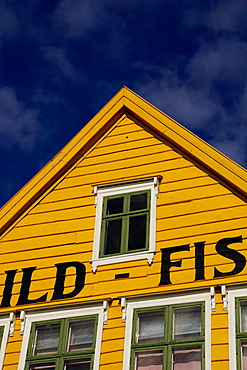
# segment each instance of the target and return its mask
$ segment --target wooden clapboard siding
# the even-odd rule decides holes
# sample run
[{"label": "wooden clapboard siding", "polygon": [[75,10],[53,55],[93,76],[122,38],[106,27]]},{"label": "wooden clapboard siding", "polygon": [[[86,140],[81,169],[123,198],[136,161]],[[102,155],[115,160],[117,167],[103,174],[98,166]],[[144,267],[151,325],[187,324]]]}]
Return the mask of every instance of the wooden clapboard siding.
[{"label": "wooden clapboard siding", "polygon": [[[221,271],[232,271],[234,263],[216,253],[215,246],[218,240],[227,237],[243,236],[243,243],[231,246],[247,257],[247,240],[246,223],[247,209],[245,200],[241,198],[215,174],[182,151],[181,145],[177,146],[161,137],[144,124],[123,115],[47,190],[44,194],[21,215],[14,225],[1,239],[2,247],[0,253],[0,296],[3,292],[5,275],[4,271],[18,269],[13,290],[12,305],[16,304],[20,287],[23,267],[37,267],[33,274],[30,299],[39,297],[47,292],[49,301],[52,296],[56,271],[55,263],[79,261],[86,265],[86,286],[77,296],[66,301],[41,303],[42,307],[46,306],[88,302],[106,299],[112,299],[109,313],[108,324],[104,325],[100,369],[105,370],[122,368],[125,326],[121,318],[121,310],[118,298],[153,294],[203,288],[220,284],[240,283],[246,281],[247,266],[239,275],[213,279],[215,265]],[[94,275],[91,270],[91,263],[95,222],[95,212],[93,186],[103,184],[146,178],[161,176],[157,204],[157,212],[156,253],[151,267],[146,260],[141,260],[100,266]],[[212,315],[212,369],[228,369],[228,339],[227,314],[222,308],[221,295],[217,294],[217,310]],[[171,285],[159,286],[161,263],[161,249],[186,244],[190,245],[190,251],[174,253],[171,260],[183,260],[180,268],[171,268]],[[4,370],[11,370],[17,366],[22,337],[18,334],[9,340],[6,354]],[[205,280],[195,281],[195,242],[205,241]],[[66,292],[73,288],[75,275],[71,268],[66,279]],[[114,275],[129,272],[130,278],[116,280]],[[20,309],[27,309],[39,306],[35,304]]]}]

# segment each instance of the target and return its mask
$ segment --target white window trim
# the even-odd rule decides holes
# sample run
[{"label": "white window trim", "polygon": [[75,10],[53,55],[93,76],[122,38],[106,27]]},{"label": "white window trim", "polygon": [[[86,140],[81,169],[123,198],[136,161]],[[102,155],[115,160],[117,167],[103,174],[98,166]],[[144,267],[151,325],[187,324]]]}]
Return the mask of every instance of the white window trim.
[{"label": "white window trim", "polygon": [[236,347],[236,317],[235,302],[236,298],[243,297],[247,297],[247,288],[243,288],[235,289],[228,288],[228,316],[229,338],[229,363],[230,367],[228,367],[232,370],[236,370],[237,368]]},{"label": "white window trim", "polygon": [[8,339],[9,335],[11,321],[11,317],[2,317],[4,318],[0,318],[0,326],[3,327],[4,327],[3,335],[0,350],[0,369],[2,369],[4,361],[7,344]]},{"label": "white window trim", "polygon": [[100,353],[101,347],[103,326],[104,310],[103,304],[99,306],[94,306],[78,308],[65,308],[63,309],[55,307],[51,310],[52,309],[35,312],[35,311],[30,312],[26,312],[25,317],[25,329],[24,329],[22,345],[19,362],[18,370],[24,370],[25,366],[28,347],[31,329],[32,324],[36,322],[43,321],[58,319],[71,318],[80,316],[97,315],[98,317],[96,339],[94,357],[94,363],[93,370],[98,370],[99,368]]},{"label": "white window trim", "polygon": [[[155,250],[156,234],[156,199],[158,196],[158,187],[159,181],[157,177],[156,177],[138,182],[127,184],[122,184],[106,187],[94,186],[96,213],[94,239],[92,261],[91,259],[93,273],[97,271],[98,266],[109,264],[143,259],[147,259],[148,263],[151,264],[153,260]],[[146,190],[151,190],[150,217],[149,242],[149,247],[148,251],[136,252],[122,255],[99,258],[100,248],[100,240],[102,216],[103,199],[105,197],[124,194],[139,191],[143,191]]]},{"label": "white window trim", "polygon": [[177,304],[183,304],[201,302],[205,302],[205,370],[211,370],[211,305],[210,292],[206,293],[202,293],[180,296],[165,297],[152,299],[145,299],[141,298],[134,301],[132,299],[127,301],[126,316],[126,325],[125,338],[124,349],[123,370],[129,370],[130,359],[131,355],[131,345],[133,322],[133,314],[135,309],[153,307],[163,306]]}]

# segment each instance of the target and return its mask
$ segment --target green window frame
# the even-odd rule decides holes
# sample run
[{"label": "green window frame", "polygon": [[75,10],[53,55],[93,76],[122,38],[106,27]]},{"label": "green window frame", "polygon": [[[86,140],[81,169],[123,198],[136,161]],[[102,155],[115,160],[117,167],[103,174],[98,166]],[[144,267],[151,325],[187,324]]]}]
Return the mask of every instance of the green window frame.
[{"label": "green window frame", "polygon": [[236,313],[236,344],[237,364],[237,368],[238,370],[246,368],[247,364],[247,297],[239,297],[241,298],[236,298],[236,307],[235,305]]},{"label": "green window frame", "polygon": [[100,244],[100,257],[104,257],[113,256],[137,252],[149,250],[149,240],[151,192],[149,189],[144,191],[140,191],[111,196],[106,196],[103,200]]},{"label": "green window frame", "polygon": [[98,315],[91,315],[89,316],[82,316],[70,318],[64,318],[52,320],[39,321],[32,323],[26,359],[25,370],[71,370],[79,368],[79,364],[83,370],[92,370],[93,366],[96,338],[98,319]]},{"label": "green window frame", "polygon": [[182,369],[186,369],[190,370],[193,362],[193,369],[205,370],[205,302],[196,302],[185,304],[175,304],[155,307],[139,308],[134,310],[131,351],[130,369],[133,370],[144,368],[148,370],[153,368],[161,370]]}]

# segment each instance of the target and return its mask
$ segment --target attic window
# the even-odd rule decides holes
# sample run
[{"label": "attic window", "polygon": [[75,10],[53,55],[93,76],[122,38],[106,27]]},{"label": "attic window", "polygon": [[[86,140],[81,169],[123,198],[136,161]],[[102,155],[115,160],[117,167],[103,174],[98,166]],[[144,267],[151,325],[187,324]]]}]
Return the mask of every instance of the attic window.
[{"label": "attic window", "polygon": [[96,210],[96,220],[92,264],[92,268],[95,273],[98,266],[108,264],[141,259],[147,259],[150,265],[152,262],[155,249],[156,202],[156,198],[158,194],[158,178],[145,179],[141,181],[107,186],[94,187]]}]

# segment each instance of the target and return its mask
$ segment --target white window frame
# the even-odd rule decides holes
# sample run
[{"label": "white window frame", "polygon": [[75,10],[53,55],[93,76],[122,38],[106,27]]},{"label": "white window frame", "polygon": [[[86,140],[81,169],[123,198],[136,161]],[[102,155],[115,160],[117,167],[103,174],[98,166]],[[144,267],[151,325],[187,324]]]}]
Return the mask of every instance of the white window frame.
[{"label": "white window frame", "polygon": [[247,288],[244,288],[232,289],[228,287],[228,311],[229,309],[228,316],[229,338],[229,361],[230,369],[232,370],[236,370],[237,368],[237,363],[236,342],[236,313],[235,304],[236,298],[247,297]]},{"label": "white window frame", "polygon": [[205,302],[205,370],[211,370],[211,301],[209,292],[195,294],[176,296],[170,296],[155,298],[145,299],[141,298],[133,300],[134,299],[128,299],[126,306],[126,327],[124,347],[124,353],[123,366],[122,370],[129,370],[131,354],[131,345],[133,322],[133,315],[135,309],[145,308],[149,308],[178,304],[183,304],[201,302]]},{"label": "white window frame", "polygon": [[[128,183],[117,184],[109,186],[95,186],[94,188],[96,212],[94,237],[93,252],[91,263],[94,274],[97,270],[98,266],[109,264],[143,259],[147,259],[148,263],[151,264],[153,260],[155,250],[156,234],[156,199],[158,196],[158,186],[159,182],[158,177],[154,177],[154,178]],[[100,243],[103,201],[105,197],[118,195],[145,190],[150,190],[151,194],[150,211],[149,240],[149,247],[148,251],[144,251],[125,254],[99,258],[100,248]]]},{"label": "white window frame", "polygon": [[18,370],[24,370],[26,362],[26,359],[30,336],[32,324],[36,322],[53,320],[58,319],[70,318],[82,316],[97,315],[98,317],[96,339],[94,357],[94,361],[93,370],[99,370],[100,350],[101,350],[102,334],[104,318],[104,308],[103,304],[98,306],[91,306],[78,308],[61,308],[55,307],[51,310],[34,311],[26,312],[25,317],[25,329],[24,329],[22,345],[19,362]]},{"label": "white window frame", "polygon": [[3,367],[3,366],[5,355],[7,344],[8,339],[10,330],[11,321],[10,317],[4,317],[0,318],[0,327],[4,327],[2,340],[0,348],[0,369],[4,368]]}]

